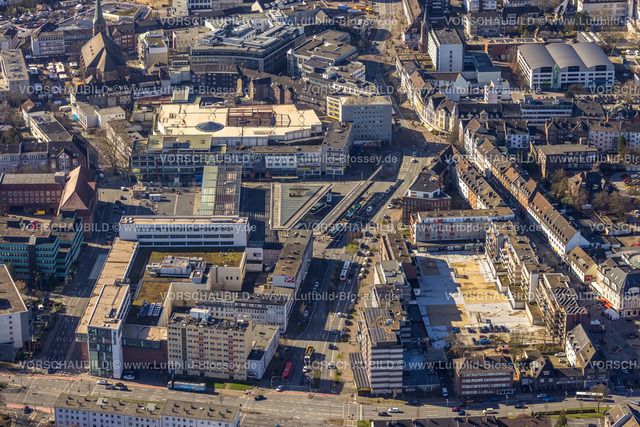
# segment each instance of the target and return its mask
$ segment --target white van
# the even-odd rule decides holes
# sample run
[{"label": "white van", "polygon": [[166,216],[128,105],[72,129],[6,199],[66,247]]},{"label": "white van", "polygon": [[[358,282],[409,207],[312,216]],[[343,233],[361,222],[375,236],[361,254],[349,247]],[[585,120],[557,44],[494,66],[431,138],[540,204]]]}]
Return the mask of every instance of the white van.
[{"label": "white van", "polygon": [[442,387],[442,396],[444,397],[448,397],[448,391],[446,387]]}]

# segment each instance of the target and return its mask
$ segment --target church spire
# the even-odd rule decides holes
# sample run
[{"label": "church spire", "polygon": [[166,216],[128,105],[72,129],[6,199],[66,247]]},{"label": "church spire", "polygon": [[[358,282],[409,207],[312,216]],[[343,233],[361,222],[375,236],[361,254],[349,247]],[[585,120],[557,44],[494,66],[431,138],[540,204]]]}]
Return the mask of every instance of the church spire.
[{"label": "church spire", "polygon": [[101,4],[101,0],[96,0],[95,10],[93,22],[93,34],[94,36],[100,33],[106,32],[106,22],[104,18]]}]

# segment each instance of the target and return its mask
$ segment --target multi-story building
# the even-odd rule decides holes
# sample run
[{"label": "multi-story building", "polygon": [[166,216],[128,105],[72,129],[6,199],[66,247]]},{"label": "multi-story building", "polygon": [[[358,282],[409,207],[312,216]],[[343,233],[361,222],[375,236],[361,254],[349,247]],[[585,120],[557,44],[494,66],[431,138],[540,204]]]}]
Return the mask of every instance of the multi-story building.
[{"label": "multi-story building", "polygon": [[191,216],[178,217],[166,216],[126,216],[121,219],[119,234],[121,240],[130,241],[137,241],[142,246],[206,246],[229,247],[246,247],[249,234],[248,219],[243,217]]},{"label": "multi-story building", "polygon": [[497,0],[464,0],[465,7],[467,12],[490,11],[495,11],[497,8]]},{"label": "multi-story building", "polygon": [[31,134],[41,142],[61,142],[70,141],[72,137],[54,116],[51,112],[47,114],[32,117],[30,121],[31,125],[30,129]]},{"label": "multi-story building", "polygon": [[329,125],[321,146],[322,154],[322,171],[327,175],[344,175],[349,162],[349,158],[354,140],[353,123],[347,122],[334,122]]},{"label": "multi-story building", "polygon": [[4,50],[0,52],[0,66],[2,73],[5,88],[8,92],[8,96],[16,99],[20,98],[22,100],[30,96],[29,87],[29,71],[27,67],[21,49],[11,49],[9,50]]},{"label": "multi-story building", "polygon": [[600,349],[596,346],[585,328],[582,324],[578,324],[572,329],[567,331],[564,347],[566,356],[569,366],[578,370],[582,373],[583,382],[581,385],[583,389],[588,389],[595,385],[600,384],[608,385],[609,381],[609,370],[607,366],[606,360]]},{"label": "multi-story building", "polygon": [[619,138],[623,136],[625,146],[632,149],[637,149],[640,145],[640,124],[626,121],[601,121],[590,125],[588,129],[588,141],[602,153],[617,152]]},{"label": "multi-story building", "polygon": [[0,175],[0,188],[1,208],[4,213],[16,212],[20,211],[31,213],[42,210],[48,213],[52,213],[56,212],[61,199],[65,181],[64,174],[44,173],[38,174],[4,174]]},{"label": "multi-story building", "polygon": [[595,43],[577,43],[573,44],[557,43],[552,43],[545,46],[536,44],[526,44],[518,47],[517,59],[521,74],[530,88],[565,89],[574,84],[590,87],[612,87],[615,81],[614,66],[599,46]]},{"label": "multi-story building", "polygon": [[12,26],[3,28],[0,32],[0,50],[4,51],[5,50],[9,50],[18,48],[19,42],[19,32],[17,28]]},{"label": "multi-story building", "polygon": [[168,400],[163,402],[125,401],[115,398],[61,394],[54,404],[54,410],[56,425],[63,427],[187,427],[211,426],[226,427],[240,427],[240,412],[239,407],[226,405],[222,406],[210,403],[204,404],[175,400]]},{"label": "multi-story building", "polygon": [[442,72],[461,72],[464,67],[464,46],[461,38],[456,29],[448,28],[440,30],[431,29],[429,33],[428,42],[428,53],[437,71]]},{"label": "multi-story building", "polygon": [[588,170],[592,168],[596,162],[598,150],[595,148],[580,144],[560,144],[558,145],[548,145],[534,146],[534,155],[544,177],[550,178],[558,170]]},{"label": "multi-story building", "polygon": [[373,96],[327,97],[327,111],[334,110],[337,114],[334,116],[341,121],[352,122],[353,126],[353,134],[354,142],[358,143],[382,141],[391,141],[393,111],[392,104],[390,97],[386,96]]},{"label": "multi-story building", "polygon": [[294,230],[287,238],[280,255],[280,258],[271,276],[271,280],[274,287],[283,287],[292,288],[297,292],[306,276],[313,254],[313,232],[310,230]]},{"label": "multi-story building", "polygon": [[479,11],[475,12],[470,12],[463,16],[464,33],[469,37],[494,37],[499,36],[502,32],[502,22],[501,15],[495,11]]},{"label": "multi-story building", "polygon": [[371,394],[386,394],[402,390],[403,386],[403,347],[400,336],[400,329],[406,320],[402,313],[384,308],[365,308],[360,315],[360,330],[362,341],[361,348],[365,368]]},{"label": "multi-story building", "polygon": [[190,58],[191,64],[216,63],[240,66],[269,73],[276,73],[285,69],[287,52],[298,44],[303,36],[298,28],[281,23],[276,23],[272,27],[253,37],[247,38],[239,38],[235,31],[226,29],[218,31],[191,44],[190,49]]},{"label": "multi-story building", "polygon": [[517,374],[514,366],[510,358],[505,356],[479,356],[473,355],[454,360],[454,384],[457,395],[463,397],[467,396],[498,395],[515,393],[516,389]]},{"label": "multi-story building", "polygon": [[536,298],[547,332],[552,339],[557,342],[562,343],[566,336],[568,331],[581,322],[586,320],[588,316],[586,309],[578,304],[578,297],[575,291],[569,285],[569,278],[561,273],[545,273],[540,276],[536,294]]},{"label": "multi-story building", "polygon": [[547,199],[542,193],[536,192],[528,206],[527,211],[529,218],[539,227],[552,249],[557,253],[563,256],[570,252],[577,246],[584,245],[588,245],[588,241],[581,235],[580,231],[576,230],[573,226]]},{"label": "multi-story building", "polygon": [[596,281],[591,283],[592,287],[605,302],[608,308],[612,309],[622,317],[628,318],[640,316],[640,269],[634,268],[619,257],[615,258],[608,258],[603,262],[598,265]]},{"label": "multi-story building", "polygon": [[411,224],[412,238],[415,243],[439,241],[463,241],[470,242],[482,240],[484,241],[490,222],[511,220],[515,218],[513,211],[507,207],[500,207],[495,209],[465,210],[457,210],[442,212],[420,212],[411,216]]},{"label": "multi-story building", "polygon": [[14,362],[15,350],[22,348],[25,342],[30,339],[30,314],[24,302],[6,265],[0,265],[0,294],[1,298],[0,311],[0,360]]},{"label": "multi-story building", "polygon": [[452,199],[442,190],[442,186],[437,183],[437,177],[428,173],[420,173],[415,181],[409,188],[403,197],[402,202],[403,212],[403,216],[407,221],[412,213],[427,211],[447,211],[451,209]]},{"label": "multi-story building", "polygon": [[27,281],[31,283],[49,278],[64,279],[67,275],[73,263],[77,260],[83,240],[83,228],[82,221],[73,213],[63,213],[50,220],[46,219],[35,220],[11,216],[5,216],[0,219],[0,262],[6,264],[11,263],[13,276],[18,279]]},{"label": "multi-story building", "polygon": [[524,97],[516,101],[519,105],[522,119],[526,121],[530,125],[540,125],[545,124],[550,118],[565,117],[570,117],[573,113],[573,101],[558,97],[538,99],[530,95],[524,95]]},{"label": "multi-story building", "polygon": [[207,310],[193,309],[188,313],[175,313],[171,318],[167,327],[168,353],[168,366],[170,375],[195,375],[212,378],[220,378],[243,381],[247,379],[247,369],[246,362],[252,348],[252,328],[250,322],[213,318]]},{"label": "multi-story building", "polygon": [[597,277],[598,264],[580,247],[576,246],[567,256],[567,264],[582,283],[587,284],[594,282]]},{"label": "multi-story building", "polygon": [[401,233],[388,233],[381,235],[380,239],[381,259],[386,260],[393,260],[398,262],[402,267],[405,277],[409,280],[416,279],[418,270],[411,251],[409,248],[409,242]]},{"label": "multi-story building", "polygon": [[[351,44],[351,37],[349,33],[332,30],[328,30],[313,36],[304,43],[288,51],[287,55],[288,67],[288,75],[295,77],[300,77],[303,75],[311,73],[327,73],[333,67],[341,65],[346,62],[357,58],[358,52],[356,47]],[[364,78],[364,66],[362,66],[360,74],[354,77]]]},{"label": "multi-story building", "polygon": [[88,309],[90,313],[87,326],[88,353],[89,371],[92,376],[120,379],[124,368],[124,364],[122,340],[122,329],[130,308],[131,302],[130,285],[119,282],[109,284],[98,285],[98,296],[94,306],[89,305]]},{"label": "multi-story building", "polygon": [[60,58],[65,56],[75,51],[77,52],[82,45],[91,39],[92,35],[92,28],[68,27],[64,27],[58,28],[52,31],[48,30],[44,26],[31,33],[31,44],[32,56],[37,57]]},{"label": "multi-story building", "polygon": [[583,12],[591,17],[609,19],[612,23],[609,25],[623,25],[623,23],[629,15],[630,7],[634,3],[624,0],[575,0],[573,3],[576,7],[577,12]]},{"label": "multi-story building", "polygon": [[214,0],[187,0],[186,2],[188,10],[193,12],[202,11],[221,11],[226,9],[230,9],[242,6],[242,1],[238,0],[220,0],[222,1]]},{"label": "multi-story building", "polygon": [[139,35],[138,40],[138,56],[144,68],[147,69],[154,65],[169,65],[169,50],[168,39],[161,30],[157,30]]},{"label": "multi-story building", "polygon": [[195,42],[207,36],[210,31],[206,26],[202,25],[200,26],[194,26],[186,28],[175,29],[171,31],[170,45],[172,50],[178,53],[185,53],[189,51],[190,44]]}]

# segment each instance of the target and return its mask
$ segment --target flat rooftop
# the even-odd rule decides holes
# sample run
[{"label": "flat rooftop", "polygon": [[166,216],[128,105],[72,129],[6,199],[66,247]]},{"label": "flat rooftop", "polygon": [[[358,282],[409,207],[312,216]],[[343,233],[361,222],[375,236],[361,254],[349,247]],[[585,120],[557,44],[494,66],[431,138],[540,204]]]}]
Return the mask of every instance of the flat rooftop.
[{"label": "flat rooftop", "polygon": [[87,335],[87,327],[91,319],[93,313],[97,305],[102,302],[100,296],[103,284],[111,284],[124,278],[130,263],[138,246],[138,242],[123,241],[118,238],[116,238],[108,255],[100,275],[92,292],[86,309],[80,321],[76,330],[76,335]]},{"label": "flat rooftop", "polygon": [[[196,252],[184,252],[174,251],[173,248],[165,252],[156,251],[152,252],[149,258],[149,263],[156,262],[162,262],[166,256],[185,257],[202,257],[204,262],[209,265],[216,266],[222,266],[237,267],[241,264],[244,254],[244,250],[240,249],[227,248],[221,249],[216,248],[212,249],[207,247],[205,248],[198,248]],[[151,280],[158,280],[155,278]],[[191,248],[192,250],[196,248]]]},{"label": "flat rooftop", "polygon": [[126,216],[121,219],[120,223],[123,224],[140,225],[147,224],[160,226],[166,224],[244,224],[248,222],[248,218],[244,217],[228,216],[150,216],[139,215],[137,216]]},{"label": "flat rooftop", "polygon": [[239,407],[227,405],[218,405],[211,403],[194,403],[176,400],[167,400],[162,411],[162,416],[173,417],[178,417],[228,423],[233,423],[239,412]]},{"label": "flat rooftop", "polygon": [[315,112],[311,109],[298,109],[295,105],[289,104],[231,108],[218,106],[207,107],[196,104],[164,104],[159,107],[158,118],[158,129],[161,134],[179,133],[187,135],[209,135],[215,138],[251,138],[270,137],[283,139],[288,133],[321,127],[321,123]]},{"label": "flat rooftop", "polygon": [[14,313],[25,312],[27,311],[26,307],[14,282],[5,264],[0,265],[0,315]]},{"label": "flat rooftop", "polygon": [[151,341],[161,341],[167,339],[167,329],[162,327],[138,325],[127,324],[123,326],[123,338]]},{"label": "flat rooftop", "polygon": [[217,318],[195,318],[190,316],[189,313],[174,313],[169,321],[168,326],[195,326],[227,331],[236,331],[243,332],[249,329],[250,325],[249,322],[223,319]]},{"label": "flat rooftop", "polygon": [[122,312],[122,307],[127,295],[130,291],[129,285],[125,284],[104,284],[99,293],[98,300],[90,317],[88,326],[95,327],[112,328],[116,330],[125,319],[119,318],[117,314]]},{"label": "flat rooftop", "polygon": [[162,409],[164,404],[156,402],[146,402],[140,401],[134,402],[121,400],[116,398],[110,398],[95,396],[82,396],[67,394],[64,393],[59,396],[54,405],[55,409],[63,409],[119,415],[160,419]]},{"label": "flat rooftop", "polygon": [[18,185],[41,184],[54,184],[57,182],[55,173],[40,173],[18,174],[6,174],[4,173],[0,175],[0,185]]},{"label": "flat rooftop", "polygon": [[302,262],[302,258],[305,249],[309,243],[309,241],[313,239],[313,230],[296,230],[291,232],[285,243],[280,255],[280,257],[273,272],[273,275],[296,276]]}]

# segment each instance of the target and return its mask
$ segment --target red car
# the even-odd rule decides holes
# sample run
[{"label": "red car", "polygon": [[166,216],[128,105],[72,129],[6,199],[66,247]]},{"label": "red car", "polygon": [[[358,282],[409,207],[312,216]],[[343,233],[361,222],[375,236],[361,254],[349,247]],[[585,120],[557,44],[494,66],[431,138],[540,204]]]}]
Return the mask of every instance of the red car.
[{"label": "red car", "polygon": [[457,412],[460,411],[460,407],[458,406],[454,407],[450,410],[453,412]]}]

